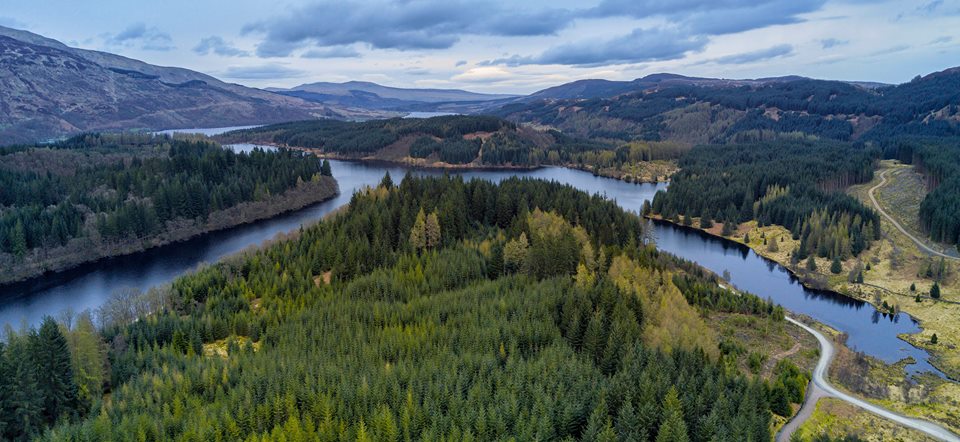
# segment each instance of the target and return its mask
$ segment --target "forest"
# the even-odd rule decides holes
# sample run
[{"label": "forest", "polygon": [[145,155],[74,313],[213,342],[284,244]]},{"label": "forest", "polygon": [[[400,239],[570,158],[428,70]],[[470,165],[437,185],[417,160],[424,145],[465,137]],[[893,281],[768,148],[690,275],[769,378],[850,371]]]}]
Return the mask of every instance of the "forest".
[{"label": "forest", "polygon": [[[644,244],[644,221],[609,201],[560,184],[516,178],[499,183],[448,177],[404,178],[397,186],[387,175],[379,187],[356,194],[345,211],[270,245],[204,268],[148,293],[117,296],[98,312],[95,330],[87,313],[74,320],[45,320],[39,329],[13,333],[0,359],[3,378],[10,380],[0,392],[0,431],[8,439],[73,440],[237,440],[260,441],[331,440],[655,440],[659,441],[770,440],[772,415],[791,415],[791,404],[802,400],[808,377],[789,362],[780,364],[769,381],[738,372],[735,353],[724,352],[702,317],[721,310],[783,320],[783,310],[754,296],[719,288],[714,276]],[[32,394],[38,371],[59,380],[38,394]]]},{"label": "forest", "polygon": [[755,219],[761,226],[775,224],[787,227],[802,244],[793,254],[802,260],[812,254],[821,257],[846,259],[858,255],[880,236],[879,214],[842,192],[847,186],[872,180],[875,163],[881,152],[862,144],[782,139],[775,143],[714,145],[696,147],[680,161],[680,172],[674,175],[668,191],[658,192],[648,210],[669,219],[697,217],[701,219],[701,226],[708,227],[714,223],[723,223],[727,233],[727,226]]},{"label": "forest", "polygon": [[236,153],[210,142],[131,134],[84,134],[53,145],[6,150],[0,160],[0,255],[7,254],[19,261],[38,250],[49,251],[68,245],[73,239],[84,238],[91,242],[84,247],[150,238],[177,229],[170,224],[178,220],[193,220],[204,225],[212,214],[253,202],[265,202],[305,183],[314,183],[318,191],[324,186],[335,192],[332,178],[324,177],[321,163],[298,152],[256,150],[249,154]]},{"label": "forest", "polygon": [[919,213],[920,225],[926,234],[936,241],[954,245],[960,248],[960,138],[910,137],[899,137],[884,142],[883,153],[885,158],[896,159],[908,164],[914,164],[925,179],[928,193],[921,202]]},{"label": "forest", "polygon": [[[614,96],[574,100],[542,100],[508,104],[497,110],[495,115],[517,122],[533,122],[557,128],[573,135],[592,139],[665,141],[689,138],[689,134],[670,130],[684,112],[698,113],[702,124],[690,126],[701,138],[700,143],[725,143],[746,135],[756,140],[756,132],[796,133],[836,140],[865,140],[880,141],[899,135],[932,136],[958,136],[960,131],[955,119],[960,113],[960,71],[950,70],[928,75],[903,84],[870,89],[845,82],[799,78],[753,85],[723,86],[673,85]],[[771,109],[777,115],[766,115]]]},{"label": "forest", "polygon": [[452,164],[476,163],[488,166],[510,165],[515,166],[564,165],[581,163],[601,157],[620,158],[613,144],[572,137],[554,130],[540,131],[525,127],[491,116],[454,115],[419,119],[394,119],[359,122],[346,122],[323,120],[285,123],[232,132],[216,137],[223,142],[258,142],[317,149],[349,157],[377,157],[378,153],[393,145],[402,145],[409,139],[409,156],[413,158],[429,158]]}]

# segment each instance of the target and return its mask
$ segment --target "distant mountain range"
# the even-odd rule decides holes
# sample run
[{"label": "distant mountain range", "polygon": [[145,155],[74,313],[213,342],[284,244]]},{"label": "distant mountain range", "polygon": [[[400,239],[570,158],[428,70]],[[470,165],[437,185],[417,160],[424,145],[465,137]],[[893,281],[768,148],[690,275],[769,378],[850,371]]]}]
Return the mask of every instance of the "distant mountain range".
[{"label": "distant mountain range", "polygon": [[734,80],[686,77],[672,74],[658,74],[627,82],[584,80],[546,89],[527,96],[495,103],[482,111],[520,123],[529,123],[562,131],[574,136],[623,142],[634,140],[673,141],[691,144],[737,141],[754,141],[784,134],[844,140],[878,140],[897,135],[926,136],[960,136],[960,69],[954,68],[924,76],[900,85],[886,85],[877,83],[818,80],[795,76],[747,80]]},{"label": "distant mountain range", "polygon": [[24,31],[0,27],[0,144],[35,141],[84,131],[139,128],[158,129],[256,124],[322,117],[350,118],[349,111],[261,90],[223,82],[211,76],[181,68],[161,67],[109,53],[72,48],[57,41]]},{"label": "distant mountain range", "polygon": [[726,79],[691,77],[667,73],[651,75],[630,81],[579,80],[521,96],[478,93],[453,89],[404,89],[357,81],[342,83],[309,83],[292,88],[263,90],[227,83],[205,74],[176,67],[161,67],[109,53],[72,48],[54,40],[24,31],[0,27],[0,144],[37,141],[84,131],[143,129],[147,130],[248,125],[323,118],[354,120],[400,116],[407,112],[443,112],[496,115],[516,122],[557,129],[577,137],[616,140],[670,140],[688,143],[721,142],[784,132],[847,140],[903,133],[933,135],[960,134],[960,72],[956,67],[899,85],[818,80],[795,76],[749,79]]}]

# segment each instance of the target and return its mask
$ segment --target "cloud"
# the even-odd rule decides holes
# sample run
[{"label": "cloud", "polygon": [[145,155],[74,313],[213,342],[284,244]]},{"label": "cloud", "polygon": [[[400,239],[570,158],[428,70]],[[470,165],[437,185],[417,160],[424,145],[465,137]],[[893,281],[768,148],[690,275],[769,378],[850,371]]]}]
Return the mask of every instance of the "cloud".
[{"label": "cloud", "polygon": [[252,66],[233,66],[220,73],[220,76],[231,79],[248,80],[253,80],[276,79],[301,77],[307,74],[305,71],[291,68],[281,65],[271,64],[266,65]]},{"label": "cloud", "polygon": [[23,29],[27,27],[26,23],[23,22],[11,17],[4,16],[0,16],[0,26],[19,29]]},{"label": "cloud", "polygon": [[935,39],[930,42],[931,45],[935,45],[949,43],[953,41],[953,37],[951,36],[942,36],[940,37]]},{"label": "cloud", "polygon": [[822,49],[828,49],[836,47],[845,45],[849,43],[849,40],[841,40],[834,38],[821,39],[820,42]]},{"label": "cloud", "polygon": [[234,57],[245,57],[250,55],[248,51],[242,50],[235,47],[218,36],[210,36],[202,39],[193,49],[193,51],[201,55],[206,55],[212,52],[213,53],[221,56]]},{"label": "cloud", "polygon": [[470,69],[462,73],[456,75],[451,78],[451,80],[472,83],[490,83],[513,79],[516,76],[504,68],[496,66],[484,66]]},{"label": "cloud", "polygon": [[339,46],[340,47],[321,48],[309,50],[301,54],[301,58],[319,59],[336,58],[356,58],[360,57],[360,53],[355,49],[351,47]]},{"label": "cloud", "polygon": [[606,64],[626,64],[677,59],[683,57],[688,53],[702,50],[707,42],[707,37],[700,35],[689,35],[679,30],[660,28],[644,29],[638,28],[627,35],[607,40],[587,40],[564,44],[549,49],[537,56],[519,56],[519,55],[482,62],[480,66],[490,66],[499,65],[514,66],[530,64],[553,64],[583,66],[594,66]]},{"label": "cloud", "polygon": [[568,26],[576,16],[573,12],[563,9],[549,9],[534,11],[518,10],[510,5],[484,2],[477,0],[411,0],[395,2],[347,0],[338,2],[328,1],[296,9],[289,14],[246,25],[243,29],[244,34],[259,33],[264,35],[264,40],[258,45],[257,54],[266,57],[285,57],[300,47],[315,46],[326,47],[362,43],[377,49],[413,50],[420,49],[446,49],[458,42],[463,35],[526,36],[551,35]]},{"label": "cloud", "polygon": [[744,64],[792,55],[794,49],[792,45],[784,44],[754,51],[730,55],[717,58],[712,61],[718,64]]},{"label": "cloud", "polygon": [[132,24],[123,30],[116,34],[103,34],[102,36],[108,46],[137,47],[145,50],[164,51],[168,51],[174,49],[171,36],[155,27],[147,27],[145,23],[140,22]]},{"label": "cloud", "polygon": [[679,0],[671,1],[649,0],[603,0],[599,5],[589,10],[586,14],[596,17],[628,16],[639,19],[662,18],[675,25],[683,27],[692,34],[719,35],[742,32],[777,25],[789,24],[804,21],[800,15],[816,11],[822,8],[827,0]]},{"label": "cloud", "polygon": [[428,69],[415,67],[411,67],[404,70],[405,74],[413,76],[427,76],[433,73]]},{"label": "cloud", "polygon": [[466,65],[468,62],[465,60],[460,60],[455,63],[455,67],[458,67]]},{"label": "cloud", "polygon": [[876,56],[887,55],[902,52],[907,50],[912,47],[908,45],[898,45],[896,46],[890,47],[873,52],[867,55],[870,56]]}]

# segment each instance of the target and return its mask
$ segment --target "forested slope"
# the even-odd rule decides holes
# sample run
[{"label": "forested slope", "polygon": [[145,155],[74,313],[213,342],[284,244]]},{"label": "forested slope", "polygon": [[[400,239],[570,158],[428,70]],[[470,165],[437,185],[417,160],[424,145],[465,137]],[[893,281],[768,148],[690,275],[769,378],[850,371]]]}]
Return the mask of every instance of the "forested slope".
[{"label": "forested slope", "polygon": [[[610,202],[555,183],[515,179],[498,184],[447,178],[407,178],[397,187],[387,178],[380,187],[355,195],[347,210],[290,238],[178,279],[169,290],[135,300],[118,300],[102,309],[103,341],[111,372],[79,382],[86,399],[63,409],[62,422],[43,437],[52,440],[472,440],[770,440],[771,412],[790,414],[790,403],[801,400],[807,378],[786,364],[770,383],[737,373],[736,355],[721,352],[699,312],[726,311],[783,319],[781,310],[753,296],[724,290],[701,271],[642,244],[643,222]],[[52,408],[40,401],[24,409],[17,395],[3,416],[7,436],[15,438],[23,431],[39,432]],[[15,385],[30,385],[35,372],[22,355],[44,342],[29,335],[14,335],[1,366]],[[74,375],[97,363],[95,357],[68,365]],[[48,397],[74,397],[75,386],[68,382]],[[51,328],[49,319],[38,336],[57,335]],[[153,313],[131,323],[142,312]]]},{"label": "forested slope", "polygon": [[345,122],[326,120],[285,123],[232,132],[222,135],[219,139],[225,142],[257,142],[317,149],[326,154],[332,154],[350,158],[367,158],[391,160],[410,158],[450,164],[505,165],[529,166],[549,162],[573,161],[573,157],[580,152],[594,149],[607,150],[609,146],[564,136],[558,133],[546,133],[523,127],[495,117],[458,115],[436,117],[425,119],[394,119],[359,122]]},{"label": "forested slope", "polygon": [[653,84],[622,91],[616,95],[581,99],[531,99],[506,105],[492,113],[512,121],[542,124],[572,135],[595,139],[680,141],[694,144],[768,140],[784,133],[797,133],[835,140],[878,140],[897,135],[955,136],[960,134],[960,95],[957,91],[960,84],[960,72],[955,68],[920,77],[900,85],[877,88],[867,88],[843,82],[799,78],[749,84]]},{"label": "forested slope", "polygon": [[330,197],[338,190],[332,177],[322,175],[320,162],[297,152],[266,152],[258,150],[248,154],[238,154],[206,141],[193,141],[134,134],[92,134],[79,136],[50,146],[14,146],[0,150],[0,265],[3,269],[1,283],[107,256],[121,254],[270,216]]},{"label": "forested slope", "polygon": [[878,214],[855,199],[842,192],[847,186],[872,180],[874,165],[880,151],[858,144],[781,139],[778,143],[715,145],[696,147],[680,161],[681,171],[674,175],[670,188],[657,194],[648,210],[669,219],[680,220],[681,215],[688,224],[691,218],[700,218],[700,226],[706,228],[715,223],[723,223],[725,235],[737,224],[750,220],[757,220],[760,226],[774,224],[784,226],[802,243],[794,253],[795,259],[804,259],[811,255],[829,258],[845,259],[856,256],[880,235]]}]

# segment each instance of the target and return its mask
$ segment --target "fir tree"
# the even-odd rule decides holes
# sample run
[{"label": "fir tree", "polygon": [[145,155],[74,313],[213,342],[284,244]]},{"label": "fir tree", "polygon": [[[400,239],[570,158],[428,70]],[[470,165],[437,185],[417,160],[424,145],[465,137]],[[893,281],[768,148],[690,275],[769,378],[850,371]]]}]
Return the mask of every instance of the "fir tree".
[{"label": "fir tree", "polygon": [[683,418],[683,412],[681,403],[675,386],[671,386],[663,400],[662,419],[657,435],[656,442],[688,442],[689,438],[686,424]]},{"label": "fir tree", "polygon": [[832,261],[831,264],[830,271],[834,274],[838,274],[842,272],[843,268],[842,269],[842,264],[839,257],[835,256]]},{"label": "fir tree", "polygon": [[70,352],[65,338],[55,320],[47,315],[43,321],[38,333],[35,338],[34,349],[34,356],[38,372],[42,373],[43,381],[39,383],[39,392],[43,399],[43,409],[45,418],[48,424],[52,424],[62,415],[74,416],[78,410],[78,404],[77,400],[78,390],[75,381]]}]

